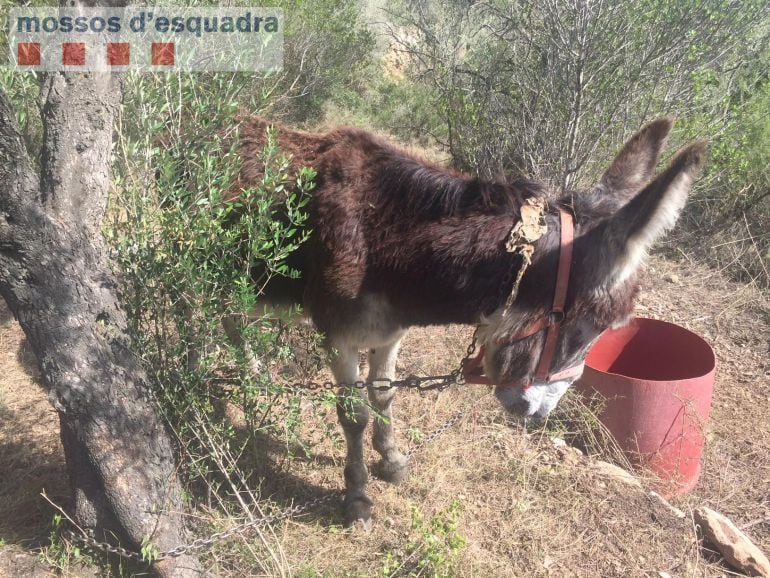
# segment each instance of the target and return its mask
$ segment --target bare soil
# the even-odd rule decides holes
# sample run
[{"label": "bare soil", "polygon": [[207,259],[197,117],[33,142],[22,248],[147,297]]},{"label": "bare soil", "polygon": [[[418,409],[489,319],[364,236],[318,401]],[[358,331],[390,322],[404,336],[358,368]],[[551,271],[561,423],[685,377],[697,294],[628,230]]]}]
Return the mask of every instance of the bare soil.
[{"label": "bare soil", "polygon": [[[637,310],[639,315],[671,320],[700,334],[715,347],[719,363],[702,477],[694,492],[674,502],[689,515],[682,521],[642,490],[597,475],[588,457],[554,445],[550,438],[559,432],[554,423],[525,423],[509,420],[484,388],[476,386],[438,394],[400,396],[396,406],[398,434],[406,447],[434,428],[459,409],[468,408],[466,418],[413,460],[411,477],[401,486],[372,483],[371,496],[375,503],[373,530],[343,531],[338,510],[330,506],[274,527],[256,548],[253,535],[216,547],[205,555],[206,564],[223,576],[379,576],[404,575],[503,576],[661,576],[734,576],[717,555],[699,542],[689,512],[705,504],[731,517],[765,553],[770,550],[770,305],[757,289],[726,281],[720,274],[683,258],[677,262],[657,257],[649,261]],[[66,506],[67,484],[56,415],[38,383],[33,360],[17,324],[3,311],[0,338],[0,534],[0,576],[40,575],[40,565],[30,565],[46,543],[53,511],[38,494],[44,488],[51,498]],[[309,458],[279,456],[258,491],[279,506],[311,498],[340,487],[344,449],[339,436],[322,434],[322,424],[333,421],[333,415],[317,416],[307,409],[303,425],[314,444]],[[406,337],[398,369],[403,374],[452,370],[463,355],[472,331],[469,327],[415,329]],[[422,532],[433,517],[443,521],[452,502],[459,509],[457,530],[465,544],[453,547],[440,540],[431,542]],[[423,564],[439,558],[450,559],[440,572],[431,571]],[[209,516],[206,527],[227,527],[233,520]],[[414,524],[414,512],[419,512],[428,523]],[[198,519],[210,515],[202,509]]]}]

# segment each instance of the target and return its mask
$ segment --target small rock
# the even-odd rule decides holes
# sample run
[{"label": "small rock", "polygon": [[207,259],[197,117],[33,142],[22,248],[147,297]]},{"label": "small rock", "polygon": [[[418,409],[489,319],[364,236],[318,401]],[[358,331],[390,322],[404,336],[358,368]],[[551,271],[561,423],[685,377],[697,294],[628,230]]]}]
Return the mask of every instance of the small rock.
[{"label": "small rock", "polygon": [[560,448],[561,447],[566,447],[567,445],[566,441],[562,438],[558,437],[551,437],[550,439],[554,447]]},{"label": "small rock", "polygon": [[667,573],[669,572],[662,571],[658,571],[658,576],[661,578],[672,578],[671,574]]},{"label": "small rock", "polygon": [[654,491],[650,491],[649,494],[650,497],[656,500],[673,514],[676,518],[683,519],[686,517],[685,513],[671,504],[661,495]]},{"label": "small rock", "polygon": [[714,545],[724,558],[727,563],[741,572],[751,576],[760,576],[766,578],[770,578],[770,561],[751,541],[745,534],[741,531],[725,516],[709,508],[703,507],[695,510],[694,515],[695,522],[700,526],[705,540]]},{"label": "small rock", "polygon": [[663,278],[666,281],[673,284],[679,284],[680,280],[679,276],[677,274],[671,273],[666,273]]},{"label": "small rock", "polygon": [[613,479],[623,484],[637,488],[641,488],[642,486],[640,480],[631,473],[616,465],[600,460],[593,463],[591,467],[598,475]]}]

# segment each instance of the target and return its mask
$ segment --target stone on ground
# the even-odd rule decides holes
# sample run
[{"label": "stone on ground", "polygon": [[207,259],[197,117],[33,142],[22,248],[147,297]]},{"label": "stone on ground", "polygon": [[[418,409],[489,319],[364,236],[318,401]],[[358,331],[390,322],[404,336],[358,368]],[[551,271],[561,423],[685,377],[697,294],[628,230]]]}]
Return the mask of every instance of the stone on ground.
[{"label": "stone on ground", "polygon": [[727,563],[748,576],[759,576],[765,578],[770,578],[770,561],[745,534],[734,525],[732,521],[723,515],[707,507],[702,507],[695,510],[694,519],[701,529],[705,540],[712,544],[722,555]]}]

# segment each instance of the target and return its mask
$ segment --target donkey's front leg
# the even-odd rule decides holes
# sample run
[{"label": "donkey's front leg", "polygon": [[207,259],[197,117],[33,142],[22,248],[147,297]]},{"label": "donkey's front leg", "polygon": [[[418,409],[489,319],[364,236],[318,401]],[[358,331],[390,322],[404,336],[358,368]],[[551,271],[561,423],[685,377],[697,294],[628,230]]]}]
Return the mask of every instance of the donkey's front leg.
[{"label": "donkey's front leg", "polygon": [[[378,390],[369,385],[369,397],[373,407],[377,410],[378,415],[374,419],[373,445],[382,457],[376,468],[376,473],[379,478],[392,483],[399,483],[405,478],[408,470],[408,460],[396,447],[393,424],[392,403],[396,393],[395,389]],[[401,337],[387,345],[370,350],[369,361],[370,369],[368,382],[374,385],[385,385],[386,381],[377,382],[378,378],[390,380],[395,379],[396,363]]]},{"label": "donkey's front leg", "polygon": [[[370,522],[372,503],[366,494],[368,476],[363,453],[363,437],[370,414],[359,389],[342,388],[338,394],[337,407],[337,414],[345,435],[347,450],[346,463],[344,471],[346,490],[344,504],[344,517],[346,525],[351,525],[360,520],[366,526]],[[339,349],[331,364],[334,375],[338,383],[351,384],[359,381],[358,368],[358,349],[348,347]]]}]

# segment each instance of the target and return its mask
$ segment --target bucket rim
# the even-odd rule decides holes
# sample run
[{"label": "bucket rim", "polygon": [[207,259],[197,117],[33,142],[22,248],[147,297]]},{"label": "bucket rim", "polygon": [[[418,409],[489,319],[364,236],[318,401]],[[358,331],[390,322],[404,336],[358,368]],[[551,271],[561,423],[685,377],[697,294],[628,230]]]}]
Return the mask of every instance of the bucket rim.
[{"label": "bucket rim", "polygon": [[713,347],[700,335],[680,325],[669,321],[647,317],[632,316],[626,324],[620,327],[613,328],[609,328],[602,332],[596,342],[591,348],[586,356],[584,367],[584,372],[589,369],[594,372],[599,374],[612,376],[623,379],[628,379],[639,380],[637,378],[619,373],[598,369],[589,365],[588,358],[592,350],[601,340],[604,335],[610,331],[621,330],[626,328],[639,321],[647,323],[670,326],[679,331],[684,332],[695,338],[705,346],[710,356],[710,369],[706,372],[699,375],[694,375],[686,378],[669,380],[661,379],[643,379],[643,381],[651,383],[663,383],[684,382],[700,380],[712,374],[714,374],[717,368],[717,359]]}]

